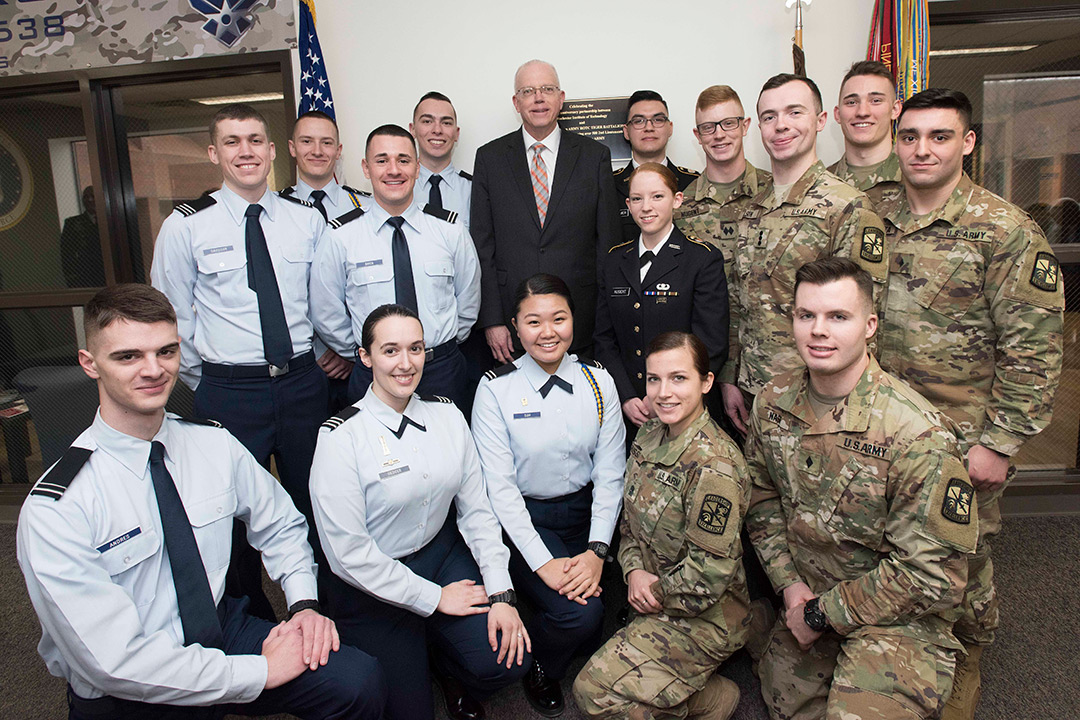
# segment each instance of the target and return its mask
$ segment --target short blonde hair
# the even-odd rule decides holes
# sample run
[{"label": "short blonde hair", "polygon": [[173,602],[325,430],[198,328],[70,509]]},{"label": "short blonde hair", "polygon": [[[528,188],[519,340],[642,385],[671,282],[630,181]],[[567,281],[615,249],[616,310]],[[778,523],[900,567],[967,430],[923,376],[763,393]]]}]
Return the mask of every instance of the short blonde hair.
[{"label": "short blonde hair", "polygon": [[741,100],[735,90],[729,86],[725,85],[714,85],[707,88],[700,93],[697,99],[696,108],[697,111],[702,111],[719,104],[729,101],[734,101],[742,107]]}]

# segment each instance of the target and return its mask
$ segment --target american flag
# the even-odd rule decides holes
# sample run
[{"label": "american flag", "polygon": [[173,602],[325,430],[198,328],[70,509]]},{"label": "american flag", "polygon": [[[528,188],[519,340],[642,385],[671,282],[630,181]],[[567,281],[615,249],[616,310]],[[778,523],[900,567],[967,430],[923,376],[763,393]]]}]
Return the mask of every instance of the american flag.
[{"label": "american flag", "polygon": [[335,110],[325,63],[316,31],[314,0],[300,0],[299,43],[300,66],[301,66],[299,115],[314,110],[321,111],[336,119]]}]

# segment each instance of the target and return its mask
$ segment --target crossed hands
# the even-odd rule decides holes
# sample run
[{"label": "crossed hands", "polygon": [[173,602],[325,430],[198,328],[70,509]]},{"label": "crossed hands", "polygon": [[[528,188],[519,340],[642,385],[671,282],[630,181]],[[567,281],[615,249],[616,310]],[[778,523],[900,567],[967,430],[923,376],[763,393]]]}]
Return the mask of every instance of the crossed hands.
[{"label": "crossed hands", "polygon": [[568,557],[554,558],[543,565],[536,572],[548,587],[558,592],[569,600],[582,605],[587,604],[587,599],[601,594],[600,580],[604,561],[590,549],[572,558]]},{"label": "crossed hands", "polygon": [[265,689],[278,687],[296,678],[306,669],[314,670],[328,662],[330,652],[340,649],[340,639],[333,621],[312,609],[299,611],[290,621],[283,621],[273,628],[263,642],[261,654],[267,659],[268,673]]}]

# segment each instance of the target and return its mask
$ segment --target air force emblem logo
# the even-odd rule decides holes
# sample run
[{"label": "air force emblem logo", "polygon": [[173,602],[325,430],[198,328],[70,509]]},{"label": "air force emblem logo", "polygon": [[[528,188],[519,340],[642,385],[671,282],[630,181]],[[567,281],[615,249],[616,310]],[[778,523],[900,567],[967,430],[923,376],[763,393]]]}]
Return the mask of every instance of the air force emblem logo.
[{"label": "air force emblem logo", "polygon": [[188,0],[191,7],[202,14],[208,20],[203,26],[203,30],[212,35],[225,46],[231,48],[247,31],[254,24],[251,15],[251,10],[260,0]]}]

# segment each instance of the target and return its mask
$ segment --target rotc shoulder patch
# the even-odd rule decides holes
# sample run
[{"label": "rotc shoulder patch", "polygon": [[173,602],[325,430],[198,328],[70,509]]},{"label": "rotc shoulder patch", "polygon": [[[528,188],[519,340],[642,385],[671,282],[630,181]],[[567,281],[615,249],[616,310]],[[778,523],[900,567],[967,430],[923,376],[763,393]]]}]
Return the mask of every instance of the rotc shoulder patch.
[{"label": "rotc shoulder patch", "polygon": [[884,255],[884,232],[878,228],[868,227],[863,229],[860,251],[860,257],[868,262],[878,263],[882,262]]},{"label": "rotc shoulder patch", "polygon": [[728,499],[716,494],[705,494],[696,523],[697,527],[711,534],[722,534],[726,529],[730,515],[732,504]]},{"label": "rotc shoulder patch", "polygon": [[1030,278],[1030,285],[1047,292],[1055,292],[1058,286],[1059,266],[1057,259],[1052,253],[1044,252],[1038,252]]},{"label": "rotc shoulder patch", "polygon": [[942,515],[950,521],[961,524],[969,524],[971,520],[971,509],[974,496],[974,489],[972,485],[962,478],[951,478],[948,482],[941,508]]}]

